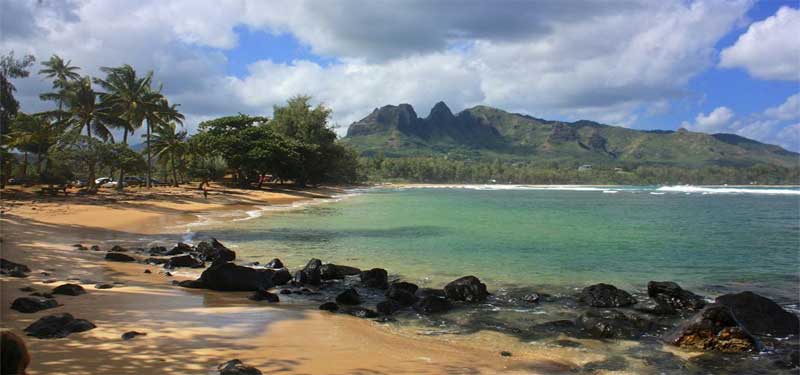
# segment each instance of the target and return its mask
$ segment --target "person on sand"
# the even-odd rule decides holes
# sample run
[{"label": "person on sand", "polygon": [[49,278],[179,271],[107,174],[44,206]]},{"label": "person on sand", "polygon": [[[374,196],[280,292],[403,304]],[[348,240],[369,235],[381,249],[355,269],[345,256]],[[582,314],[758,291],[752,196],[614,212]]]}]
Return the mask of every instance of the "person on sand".
[{"label": "person on sand", "polygon": [[26,346],[22,338],[11,331],[2,331],[0,341],[0,375],[25,375],[28,366],[30,362],[30,356]]},{"label": "person on sand", "polygon": [[208,199],[208,189],[207,185],[205,185],[203,186],[203,190],[204,198],[207,199]]}]

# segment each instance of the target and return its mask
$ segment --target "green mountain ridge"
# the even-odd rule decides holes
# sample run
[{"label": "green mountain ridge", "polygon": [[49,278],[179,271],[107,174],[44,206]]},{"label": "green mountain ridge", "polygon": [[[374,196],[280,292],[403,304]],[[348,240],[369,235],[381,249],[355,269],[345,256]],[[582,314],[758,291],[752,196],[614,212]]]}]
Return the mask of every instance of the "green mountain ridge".
[{"label": "green mountain ridge", "polygon": [[707,134],[681,129],[677,131],[657,130],[636,130],[584,120],[573,122],[552,121],[481,105],[453,114],[444,102],[438,102],[427,117],[421,119],[410,104],[389,105],[376,109],[369,115],[351,125],[343,142],[352,146],[363,156],[383,155],[387,157],[428,156],[442,156],[471,160],[488,160],[497,159],[514,162],[529,162],[545,165],[575,165],[586,164],[616,166],[633,165],[659,165],[689,167],[719,166],[747,167],[759,164],[770,164],[797,168],[800,164],[800,154],[733,134]]}]

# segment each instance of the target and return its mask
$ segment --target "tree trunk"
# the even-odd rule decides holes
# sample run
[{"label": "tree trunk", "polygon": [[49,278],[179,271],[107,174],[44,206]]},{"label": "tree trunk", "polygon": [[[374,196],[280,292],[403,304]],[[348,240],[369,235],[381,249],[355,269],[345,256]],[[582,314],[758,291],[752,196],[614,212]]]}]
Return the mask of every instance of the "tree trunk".
[{"label": "tree trunk", "polygon": [[[89,174],[87,184],[88,184],[87,189],[88,192],[92,193],[96,191],[95,180],[96,179],[95,172],[95,161],[93,157],[95,155],[91,155],[90,157]],[[91,141],[92,135],[91,130],[91,126],[88,120],[86,124],[88,139],[87,145],[91,151],[93,154],[94,150]]]},{"label": "tree trunk", "polygon": [[[120,166],[119,177],[118,184],[117,182],[116,190],[121,191],[123,190],[124,171],[124,167]],[[127,129],[124,129],[123,138],[123,144],[127,145],[127,139],[128,133]]]},{"label": "tree trunk", "polygon": [[21,173],[23,177],[27,178],[28,157],[28,153],[26,150],[24,153],[24,158],[22,168],[22,173]]},{"label": "tree trunk", "polygon": [[173,178],[174,187],[178,187],[177,172],[177,170],[175,164],[175,158],[174,154],[172,155],[171,156],[171,164],[172,168]]},{"label": "tree trunk", "polygon": [[151,188],[151,171],[152,167],[151,160],[150,138],[151,134],[150,123],[149,118],[146,122],[147,133],[146,137],[147,147],[147,177],[146,186],[148,189]]}]

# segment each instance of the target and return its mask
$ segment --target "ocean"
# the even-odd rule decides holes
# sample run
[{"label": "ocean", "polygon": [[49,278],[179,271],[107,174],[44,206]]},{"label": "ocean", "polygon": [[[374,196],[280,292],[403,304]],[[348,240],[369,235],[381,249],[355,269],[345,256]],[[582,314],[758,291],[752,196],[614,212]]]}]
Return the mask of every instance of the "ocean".
[{"label": "ocean", "polygon": [[[277,256],[292,270],[301,268],[310,258],[367,269],[377,267],[388,269],[391,279],[401,279],[426,287],[440,287],[464,274],[478,276],[493,294],[485,304],[432,319],[409,312],[397,316],[401,324],[423,334],[454,334],[490,330],[511,334],[536,345],[549,341],[530,333],[530,327],[560,319],[574,319],[586,310],[569,298],[587,285],[604,282],[626,290],[645,301],[647,281],[672,281],[710,300],[721,294],[750,290],[775,300],[797,314],[800,291],[800,188],[718,187],[603,187],[569,186],[548,187],[489,185],[457,185],[447,186],[380,187],[355,190],[331,200],[309,201],[290,207],[263,207],[232,218],[208,216],[190,230],[193,238],[217,237],[237,252],[239,262],[266,262]],[[551,303],[532,305],[522,302],[522,296],[533,292],[552,296]],[[660,356],[650,362],[667,374],[681,360]],[[656,336],[642,342],[646,354],[662,353],[662,344]],[[622,350],[616,344],[594,349],[609,352]],[[381,295],[368,296],[368,304],[381,300]],[[709,369],[702,366],[696,368],[699,374]],[[761,369],[762,363],[750,364]],[[619,353],[625,359],[630,353]]]}]

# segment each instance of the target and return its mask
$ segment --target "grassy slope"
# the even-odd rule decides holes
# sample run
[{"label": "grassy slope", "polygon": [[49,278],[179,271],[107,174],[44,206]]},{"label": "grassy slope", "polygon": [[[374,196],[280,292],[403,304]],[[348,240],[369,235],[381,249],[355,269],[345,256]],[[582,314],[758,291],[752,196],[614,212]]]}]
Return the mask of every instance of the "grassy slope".
[{"label": "grassy slope", "polygon": [[[488,142],[486,147],[468,147],[449,137],[425,139],[398,131],[395,127],[378,124],[373,127],[376,131],[365,135],[344,138],[343,142],[350,144],[364,155],[373,155],[381,153],[387,156],[449,156],[473,159],[497,159],[513,161],[530,161],[544,164],[557,163],[612,165],[639,163],[672,165],[694,167],[711,165],[742,166],[765,163],[797,167],[800,161],[798,154],[786,151],[776,146],[763,144],[737,136],[686,132],[661,133],[640,131],[583,121],[566,125],[575,131],[575,140],[561,141],[551,139],[554,127],[565,124],[511,113],[485,106],[478,106],[465,110],[484,126],[491,126],[497,129],[503,139],[502,145],[496,141]],[[588,146],[593,133],[605,140],[605,149]]]}]

